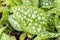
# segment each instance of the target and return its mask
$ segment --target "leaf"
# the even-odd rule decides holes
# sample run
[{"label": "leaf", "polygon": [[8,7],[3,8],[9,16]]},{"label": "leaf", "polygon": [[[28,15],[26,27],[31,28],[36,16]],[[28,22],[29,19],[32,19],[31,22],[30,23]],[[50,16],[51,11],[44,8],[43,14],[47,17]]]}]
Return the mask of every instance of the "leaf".
[{"label": "leaf", "polygon": [[46,32],[42,32],[39,34],[38,35],[34,40],[42,40],[50,38],[52,38],[60,36],[60,33],[56,33],[50,32],[44,31]]},{"label": "leaf", "polygon": [[4,27],[4,23],[6,27],[8,24],[8,20],[7,22],[9,14],[9,9],[6,7],[1,7],[0,9],[2,13],[1,17],[2,15],[2,17],[0,21],[0,27]]},{"label": "leaf", "polygon": [[3,32],[7,34],[10,34],[12,30],[13,31],[15,29],[12,29],[11,25],[8,25],[8,26]]},{"label": "leaf", "polygon": [[32,4],[33,3],[29,0],[23,0],[23,5],[26,6],[31,6]]},{"label": "leaf", "polygon": [[58,32],[60,32],[60,17],[57,15],[56,14],[55,20],[55,24]]},{"label": "leaf", "polygon": [[17,40],[15,38],[11,37],[8,35],[4,33],[3,34],[1,38],[1,40]]},{"label": "leaf", "polygon": [[34,35],[29,34],[27,33],[28,38],[32,38]]},{"label": "leaf", "polygon": [[26,36],[26,33],[23,33],[19,38],[20,40],[24,40]]},{"label": "leaf", "polygon": [[11,7],[18,6],[22,5],[22,2],[19,0],[9,0],[10,2]]},{"label": "leaf", "polygon": [[41,8],[46,8],[51,9],[49,8],[54,7],[54,1],[50,0],[40,0],[40,2],[39,3]]},{"label": "leaf", "polygon": [[39,1],[40,0],[31,0],[33,6],[38,7]]},{"label": "leaf", "polygon": [[54,23],[56,28],[59,33],[60,31],[60,26],[59,28],[60,22],[59,23],[60,19],[59,17],[60,15],[60,7],[57,7],[53,9],[47,12],[50,13],[54,13],[55,14]]},{"label": "leaf", "polygon": [[1,34],[5,29],[7,27],[3,27],[1,28],[0,29],[0,36]]},{"label": "leaf", "polygon": [[49,29],[47,30],[54,32],[55,32],[55,13],[50,13],[48,10],[47,16],[48,14],[47,19],[47,24]]},{"label": "leaf", "polygon": [[[15,19],[17,20],[20,25],[21,29],[26,32],[33,34],[37,34],[41,32],[41,31],[45,31],[46,30],[45,25],[47,28],[46,22],[46,18],[45,17],[47,16],[43,15],[46,13],[41,9],[39,9],[35,7],[29,6],[24,7],[26,6],[20,6],[22,7],[17,7],[13,9],[12,10],[14,14]],[[17,10],[17,11],[16,12],[16,10]],[[28,30],[28,31],[27,32],[27,30]],[[33,31],[32,32],[32,30],[33,30]]]},{"label": "leaf", "polygon": [[54,0],[54,1],[56,5],[56,7],[60,7],[60,0]]},{"label": "leaf", "polygon": [[20,31],[21,31],[21,30],[20,26],[12,14],[8,19],[9,22],[15,30]]},{"label": "leaf", "polygon": [[6,35],[8,34],[3,34],[1,38],[1,40],[11,40],[10,36]]},{"label": "leaf", "polygon": [[56,13],[54,14],[59,15],[58,11],[59,13],[60,11],[60,7],[56,7],[48,11],[48,13]]},{"label": "leaf", "polygon": [[38,7],[38,0],[24,0],[23,3],[23,5],[28,6],[33,6]]},{"label": "leaf", "polygon": [[16,37],[15,36],[11,36],[11,40],[16,40]]}]

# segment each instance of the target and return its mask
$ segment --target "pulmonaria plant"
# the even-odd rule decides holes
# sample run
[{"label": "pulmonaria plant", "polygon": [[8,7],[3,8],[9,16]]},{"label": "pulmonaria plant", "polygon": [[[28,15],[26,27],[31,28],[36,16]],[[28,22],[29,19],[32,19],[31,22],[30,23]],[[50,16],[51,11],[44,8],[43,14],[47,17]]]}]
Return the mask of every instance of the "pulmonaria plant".
[{"label": "pulmonaria plant", "polygon": [[[30,40],[54,40],[55,39],[60,40],[60,5],[59,7],[60,0],[1,0],[0,3],[1,3],[0,7],[0,11],[2,18],[1,16],[0,23],[0,40],[16,40],[17,37],[17,40],[25,40],[26,37],[26,34],[28,34],[30,35],[27,35],[29,39],[30,38],[33,38]],[[14,29],[17,33],[15,36],[13,36],[10,34]],[[21,31],[23,31],[23,32],[22,36],[21,33],[20,35]],[[20,36],[17,35],[18,33],[19,35]],[[36,36],[36,37],[33,36],[37,35]]]}]

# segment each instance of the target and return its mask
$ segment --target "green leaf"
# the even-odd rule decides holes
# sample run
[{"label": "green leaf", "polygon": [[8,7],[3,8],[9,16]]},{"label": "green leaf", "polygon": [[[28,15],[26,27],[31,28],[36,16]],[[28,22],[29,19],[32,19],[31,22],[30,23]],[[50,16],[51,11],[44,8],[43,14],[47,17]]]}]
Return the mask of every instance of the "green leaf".
[{"label": "green leaf", "polygon": [[21,31],[21,30],[20,26],[12,14],[11,16],[9,16],[8,20],[9,22],[15,30],[20,31]]},{"label": "green leaf", "polygon": [[49,28],[48,30],[53,31],[51,32],[55,32],[55,13],[52,13],[48,12],[47,15],[47,24]]},{"label": "green leaf", "polygon": [[60,33],[56,33],[50,32],[44,31],[46,32],[42,32],[39,34],[38,35],[34,40],[42,40],[50,38],[52,38],[60,36]]},{"label": "green leaf", "polygon": [[[13,9],[12,10],[14,14],[15,19],[17,20],[20,25],[21,29],[26,32],[33,34],[37,34],[41,32],[41,31],[45,31],[47,29],[44,27],[47,27],[46,20],[46,15],[43,15],[46,13],[41,9],[36,8],[38,7],[26,6],[20,6],[22,7],[17,7]],[[27,32],[27,30],[28,30],[28,31]],[[33,31],[32,32],[32,30],[33,30]]]},{"label": "green leaf", "polygon": [[11,40],[10,36],[8,36],[8,35],[3,33],[2,38],[1,36],[1,40]]},{"label": "green leaf", "polygon": [[12,30],[13,31],[15,29],[12,29],[11,25],[8,25],[8,26],[3,32],[7,34],[10,34]]},{"label": "green leaf", "polygon": [[31,0],[23,0],[23,5],[26,6],[31,6],[32,4]]},{"label": "green leaf", "polygon": [[1,40],[16,40],[16,39],[4,33],[3,34],[1,38]]},{"label": "green leaf", "polygon": [[23,33],[19,38],[20,40],[24,40],[26,36],[26,33]]},{"label": "green leaf", "polygon": [[2,17],[0,21],[0,28],[1,26],[2,28],[4,23],[7,27],[8,23],[8,20],[7,22],[9,14],[9,9],[6,7],[1,7],[0,9],[2,13]]},{"label": "green leaf", "polygon": [[1,28],[0,29],[0,36],[1,34],[5,29],[7,27],[3,27]]},{"label": "green leaf", "polygon": [[58,32],[60,32],[60,26],[59,28],[60,24],[60,16],[59,18],[60,14],[60,7],[57,7],[53,9],[48,12],[49,13],[54,13],[55,14],[54,21],[55,26]]},{"label": "green leaf", "polygon": [[12,40],[16,40],[16,37],[15,36],[11,36],[11,38]]},{"label": "green leaf", "polygon": [[9,9],[6,7],[1,7],[0,9],[2,13],[2,17],[0,21],[2,22],[7,20],[7,19],[9,15],[8,11],[9,13]]},{"label": "green leaf", "polygon": [[19,0],[9,0],[10,2],[11,7],[18,6],[22,5],[22,2]]},{"label": "green leaf", "polygon": [[38,0],[24,0],[23,3],[23,5],[28,6],[33,6],[38,7]]},{"label": "green leaf", "polygon": [[56,5],[56,7],[60,7],[60,0],[54,0],[54,1]]},{"label": "green leaf", "polygon": [[51,0],[40,0],[40,3],[39,1],[40,5],[41,8],[46,8],[51,9],[49,8],[54,7],[54,2]]},{"label": "green leaf", "polygon": [[56,14],[55,20],[55,24],[58,31],[59,33],[60,31],[60,17],[57,15]]},{"label": "green leaf", "polygon": [[39,2],[38,4],[39,0],[31,0],[33,6],[38,7],[38,6]]},{"label": "green leaf", "polygon": [[28,38],[31,38],[35,36],[27,33]]},{"label": "green leaf", "polygon": [[60,7],[56,7],[48,11],[48,13],[56,13],[54,14],[59,15],[58,11],[59,13],[60,11]]}]

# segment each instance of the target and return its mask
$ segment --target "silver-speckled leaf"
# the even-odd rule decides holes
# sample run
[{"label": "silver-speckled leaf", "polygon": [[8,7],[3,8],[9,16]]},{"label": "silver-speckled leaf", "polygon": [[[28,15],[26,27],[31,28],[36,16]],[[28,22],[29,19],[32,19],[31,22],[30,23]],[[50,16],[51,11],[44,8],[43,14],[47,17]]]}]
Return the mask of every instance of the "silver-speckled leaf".
[{"label": "silver-speckled leaf", "polygon": [[3,32],[1,39],[0,40],[16,40],[16,38],[10,36],[4,33]]},{"label": "silver-speckled leaf", "polygon": [[0,40],[11,40],[10,36],[8,36],[8,35],[3,33],[1,39]]},{"label": "silver-speckled leaf", "polygon": [[44,8],[48,8],[49,9],[54,6],[55,6],[54,3],[54,1],[50,0],[40,0],[40,7]]},{"label": "silver-speckled leaf", "polygon": [[55,20],[54,24],[55,22],[55,26],[60,33],[60,16],[59,18],[60,14],[60,7],[57,7],[53,9],[47,12],[50,13],[54,13],[55,15],[54,22]]},{"label": "silver-speckled leaf", "polygon": [[44,31],[46,32],[42,32],[33,40],[44,40],[50,38],[52,38],[60,36],[60,33],[56,33],[50,32]]},{"label": "silver-speckled leaf", "polygon": [[23,0],[23,5],[26,6],[31,6],[32,4],[31,0]]},{"label": "silver-speckled leaf", "polygon": [[52,31],[54,32],[55,30],[55,13],[52,13],[48,12],[47,15],[47,24],[49,27],[48,26],[49,29],[47,30]]},{"label": "silver-speckled leaf", "polygon": [[47,27],[46,20],[47,22],[46,17],[46,15],[44,11],[41,9],[35,7],[29,6],[23,6],[19,7],[16,7],[13,9],[12,10],[14,14],[15,19],[17,20],[20,25],[21,29],[26,32],[33,34],[37,34],[41,32],[41,31],[45,31],[47,29],[44,27]]},{"label": "silver-speckled leaf", "polygon": [[16,18],[12,15],[10,16],[9,16],[8,20],[9,22],[15,30],[20,31],[21,31],[20,25],[18,23],[15,19]]},{"label": "silver-speckled leaf", "polygon": [[28,6],[33,6],[38,7],[38,1],[40,0],[23,0],[23,5]]}]

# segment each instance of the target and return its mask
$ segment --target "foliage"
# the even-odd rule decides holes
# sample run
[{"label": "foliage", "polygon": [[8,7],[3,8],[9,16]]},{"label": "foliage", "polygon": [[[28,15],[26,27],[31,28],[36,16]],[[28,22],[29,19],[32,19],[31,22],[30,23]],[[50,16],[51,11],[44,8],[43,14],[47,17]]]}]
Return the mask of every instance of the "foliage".
[{"label": "foliage", "polygon": [[23,31],[23,34],[20,36],[19,34],[19,39],[22,40],[24,40],[26,36],[26,34],[30,34],[28,36],[31,38],[35,36],[36,35],[38,36],[33,39],[34,40],[54,40],[55,37],[57,40],[60,40],[60,0],[1,0],[0,3],[0,40],[16,40],[15,36],[10,35],[10,33],[14,30],[15,30],[19,32]]}]

